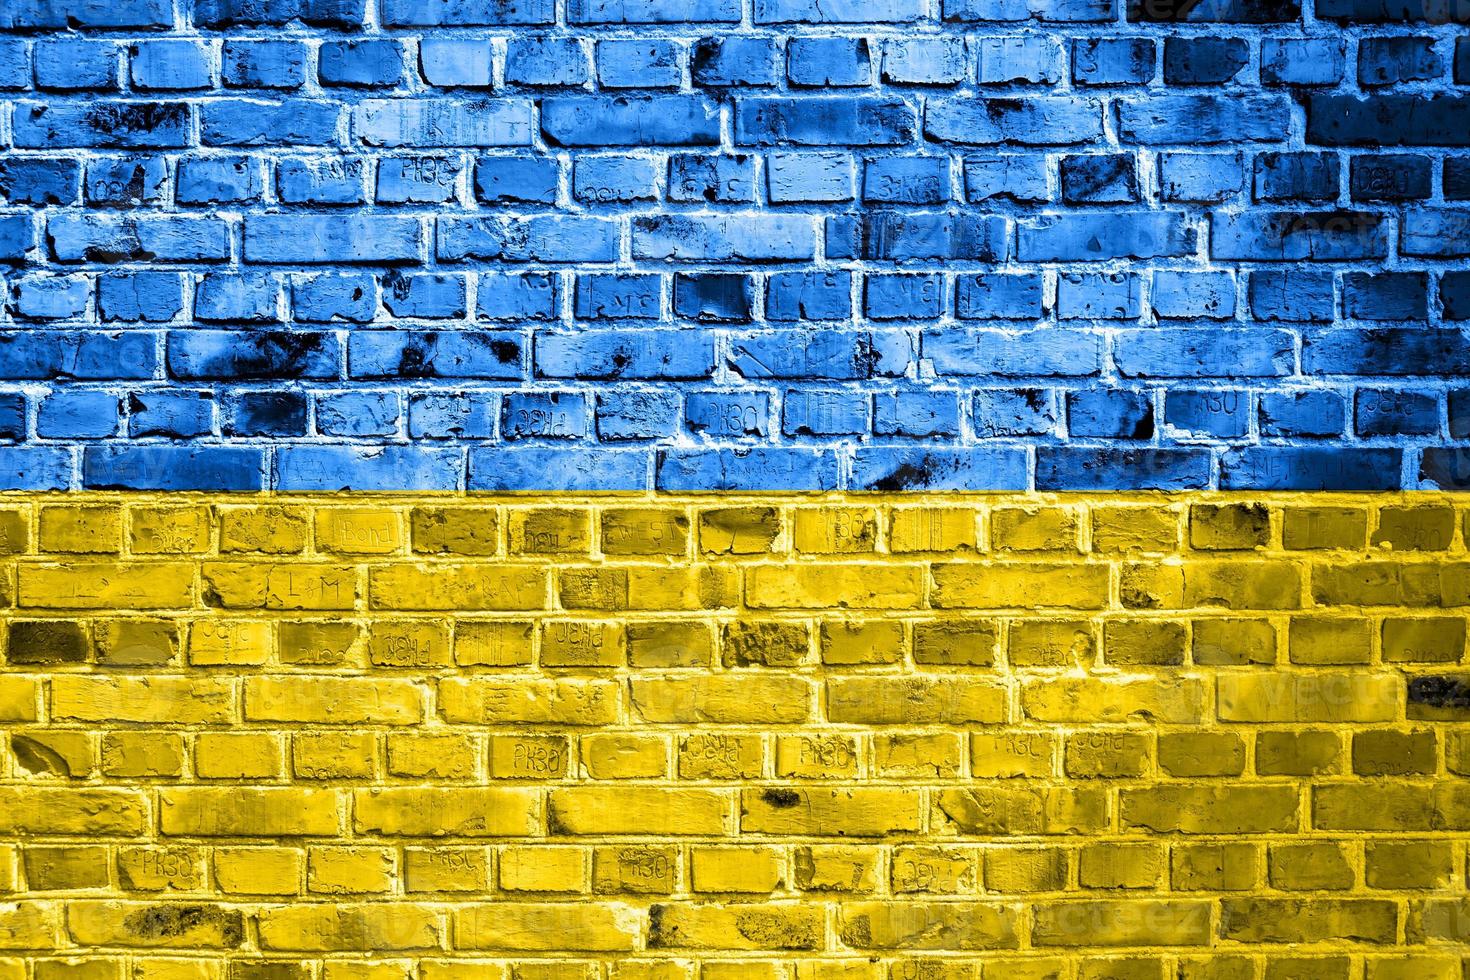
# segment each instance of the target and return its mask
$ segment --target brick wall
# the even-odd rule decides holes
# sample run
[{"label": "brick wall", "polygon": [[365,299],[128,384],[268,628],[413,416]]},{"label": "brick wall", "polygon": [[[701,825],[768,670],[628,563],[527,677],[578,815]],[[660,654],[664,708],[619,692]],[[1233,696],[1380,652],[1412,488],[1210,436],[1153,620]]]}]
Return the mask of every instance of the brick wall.
[{"label": "brick wall", "polygon": [[851,980],[1449,980],[1461,977],[1467,932],[1466,843],[1470,825],[1470,695],[1464,610],[1470,603],[1469,511],[1464,500],[1340,497],[919,496],[662,498],[224,497],[71,494],[11,501],[0,512],[3,661],[0,679],[0,975],[7,980]]},{"label": "brick wall", "polygon": [[370,489],[1360,489],[1469,486],[1470,279],[1470,47],[1462,4],[1423,0],[1203,0],[227,0],[6,0],[0,7],[0,255],[7,294],[0,334],[0,484],[15,488]]}]

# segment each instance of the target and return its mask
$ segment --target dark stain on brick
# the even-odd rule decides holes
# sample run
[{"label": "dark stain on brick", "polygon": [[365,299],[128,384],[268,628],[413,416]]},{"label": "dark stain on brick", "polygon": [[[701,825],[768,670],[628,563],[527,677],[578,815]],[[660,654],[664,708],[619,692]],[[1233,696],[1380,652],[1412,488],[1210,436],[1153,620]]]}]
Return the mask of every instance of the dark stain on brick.
[{"label": "dark stain on brick", "polygon": [[902,463],[888,474],[872,482],[867,489],[888,492],[927,487],[932,474],[926,466],[911,463]]},{"label": "dark stain on brick", "polygon": [[763,791],[761,797],[762,801],[769,805],[778,809],[787,809],[797,806],[801,801],[801,794],[794,790],[778,788],[771,788]]},{"label": "dark stain on brick", "polygon": [[124,927],[134,934],[143,938],[163,940],[181,937],[200,929],[212,929],[218,932],[222,944],[232,948],[240,946],[244,938],[243,917],[240,911],[209,905],[155,905],[126,916],[123,921]]},{"label": "dark stain on brick", "polygon": [[1415,677],[1409,682],[1407,695],[1409,704],[1436,708],[1470,710],[1470,675],[1462,676],[1451,676],[1437,675]]},{"label": "dark stain on brick", "polygon": [[13,664],[39,664],[82,663],[88,660],[89,644],[86,630],[82,623],[66,620],[11,621],[8,625],[8,661]]}]

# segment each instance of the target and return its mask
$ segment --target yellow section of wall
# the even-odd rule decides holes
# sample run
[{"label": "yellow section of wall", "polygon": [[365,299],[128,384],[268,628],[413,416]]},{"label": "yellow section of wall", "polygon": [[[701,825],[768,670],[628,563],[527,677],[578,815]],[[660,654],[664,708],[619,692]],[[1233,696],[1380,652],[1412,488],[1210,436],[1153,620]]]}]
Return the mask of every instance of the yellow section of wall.
[{"label": "yellow section of wall", "polygon": [[228,496],[72,494],[0,497],[0,980],[1042,980],[1448,980],[1462,977],[1470,941],[1470,669],[1467,665],[1470,499],[1436,495],[698,496]]}]

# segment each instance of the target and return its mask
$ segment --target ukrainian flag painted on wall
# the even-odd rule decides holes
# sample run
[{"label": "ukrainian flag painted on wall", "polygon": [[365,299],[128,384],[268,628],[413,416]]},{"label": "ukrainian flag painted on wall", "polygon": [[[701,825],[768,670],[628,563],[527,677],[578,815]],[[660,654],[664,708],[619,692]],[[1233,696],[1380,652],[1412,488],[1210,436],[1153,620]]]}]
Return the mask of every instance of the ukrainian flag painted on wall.
[{"label": "ukrainian flag painted on wall", "polygon": [[1470,382],[1470,50],[1459,11],[1422,2],[1034,0],[0,0],[0,253],[7,301],[0,316],[0,980],[1461,980],[1470,962],[1470,666]]}]

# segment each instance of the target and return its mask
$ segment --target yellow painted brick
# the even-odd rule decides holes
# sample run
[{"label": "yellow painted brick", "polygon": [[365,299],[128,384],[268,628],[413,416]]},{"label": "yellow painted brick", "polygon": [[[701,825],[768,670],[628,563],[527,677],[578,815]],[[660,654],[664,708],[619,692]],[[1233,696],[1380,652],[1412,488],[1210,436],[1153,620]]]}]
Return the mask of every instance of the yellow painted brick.
[{"label": "yellow painted brick", "polygon": [[902,732],[892,733],[884,732],[873,735],[875,764],[877,774],[882,777],[904,779],[951,778],[961,771],[964,752],[960,736],[950,732],[908,733]]},{"label": "yellow painted brick", "polygon": [[1298,616],[1291,619],[1288,634],[1288,658],[1293,664],[1316,665],[1368,664],[1372,658],[1373,634],[1372,623],[1366,620],[1343,617],[1311,616]]},{"label": "yellow painted brick", "polygon": [[1103,660],[1110,666],[1180,666],[1184,664],[1189,643],[1187,624],[1181,622],[1152,619],[1111,619],[1103,625]]},{"label": "yellow painted brick", "polygon": [[805,622],[792,622],[762,621],[743,619],[724,624],[721,629],[721,661],[725,667],[744,667],[755,666],[789,668],[801,666],[808,661],[811,644],[810,632]]},{"label": "yellow painted brick", "polygon": [[629,663],[633,668],[684,667],[706,666],[711,662],[714,646],[713,636],[709,625],[701,622],[660,620],[648,622],[629,622],[626,627]]},{"label": "yellow painted brick", "polygon": [[967,619],[952,619],[933,622],[920,622],[913,625],[912,653],[914,662],[919,665],[991,667],[996,661],[1001,626],[995,620]]},{"label": "yellow painted brick", "polygon": [[410,511],[412,549],[417,553],[486,556],[499,554],[499,511],[491,507],[477,506],[418,506]]},{"label": "yellow painted brick", "polygon": [[997,903],[908,901],[898,902],[868,901],[848,904],[841,909],[837,930],[844,944],[858,948],[876,950],[952,949],[961,950],[1014,949],[1019,947],[1020,906]]},{"label": "yellow painted brick", "polygon": [[1271,542],[1271,527],[1270,510],[1266,505],[1257,503],[1231,503],[1227,504],[1194,504],[1188,514],[1190,546],[1195,549],[1213,551],[1265,549]]},{"label": "yellow painted brick", "polygon": [[179,918],[171,928],[155,929],[140,928],[140,918],[145,921],[149,913],[158,907],[149,903],[108,900],[78,900],[67,903],[67,923],[73,939],[82,946],[135,946],[217,950],[235,949],[241,946],[244,936],[244,915],[239,909],[220,906],[204,906],[196,916]]},{"label": "yellow painted brick", "polygon": [[1078,853],[1078,868],[1079,884],[1084,888],[1111,889],[1155,889],[1164,878],[1168,864],[1167,851],[1162,845],[1153,843],[1108,843],[1086,843]]},{"label": "yellow painted brick", "polygon": [[944,790],[935,795],[933,817],[937,826],[967,834],[993,835],[1055,833],[1083,834],[1096,832],[1110,825],[1107,793],[1103,789],[1066,787],[1034,788],[1019,786],[981,786],[971,789]]},{"label": "yellow painted brick", "polygon": [[1019,894],[1062,890],[1066,885],[1069,875],[1069,852],[1060,848],[1046,847],[1006,847],[1002,848],[987,848],[983,854],[983,880],[988,891],[1010,894]]},{"label": "yellow painted brick", "polygon": [[369,602],[373,609],[470,611],[487,610],[537,610],[547,607],[546,573],[533,565],[476,564],[431,564],[375,564],[369,571]]},{"label": "yellow painted brick", "polygon": [[272,626],[269,622],[230,619],[226,620],[200,620],[191,624],[189,630],[188,653],[190,663],[202,666],[256,666],[266,663],[275,644]]},{"label": "yellow painted brick", "polygon": [[811,734],[779,736],[776,741],[776,776],[783,778],[822,779],[854,778],[858,776],[862,747],[855,736],[843,733],[823,734],[815,732]]},{"label": "yellow painted brick", "polygon": [[1068,901],[1048,903],[1033,909],[1032,942],[1039,946],[1148,946],[1162,944],[1173,946],[1207,945],[1210,941],[1210,903],[1196,900],[1133,900]]},{"label": "yellow painted brick", "polygon": [[1268,849],[1268,880],[1273,887],[1284,890],[1343,890],[1353,888],[1356,876],[1353,866],[1354,856],[1343,843],[1328,841],[1313,841],[1292,843],[1273,842]]},{"label": "yellow painted brick", "polygon": [[764,746],[759,736],[739,735],[709,732],[683,736],[677,742],[677,771],[680,778],[700,780],[746,780],[759,778],[764,772]]},{"label": "yellow painted brick", "polygon": [[1244,891],[1255,887],[1258,881],[1260,860],[1258,845],[1241,842],[1200,844],[1177,844],[1171,850],[1171,883],[1174,891]]},{"label": "yellow painted brick", "polygon": [[213,539],[214,523],[210,507],[205,506],[140,506],[127,508],[128,520],[128,545],[133,554],[203,554],[209,550]]},{"label": "yellow painted brick", "polygon": [[362,662],[363,646],[361,630],[355,623],[332,620],[305,620],[301,621],[283,621],[277,624],[277,655],[281,663],[300,666],[357,666]]},{"label": "yellow painted brick", "polygon": [[1264,730],[1257,733],[1255,754],[1257,774],[1264,776],[1298,775],[1307,776],[1338,771],[1342,748],[1339,737],[1335,732],[1316,730],[1290,731]]},{"label": "yellow painted brick", "polygon": [[297,779],[364,779],[373,777],[377,773],[375,740],[371,734],[363,732],[327,732],[296,733],[292,738],[292,770]]},{"label": "yellow painted brick", "polygon": [[227,723],[235,720],[235,682],[227,677],[73,675],[55,676],[51,681],[51,711],[54,718],[82,721],[192,723]]},{"label": "yellow painted brick", "polygon": [[1196,665],[1217,666],[1272,664],[1277,662],[1278,637],[1276,628],[1270,621],[1262,619],[1226,618],[1211,617],[1193,620],[1191,624],[1191,658]]},{"label": "yellow painted brick", "polygon": [[175,664],[181,649],[180,624],[174,621],[132,618],[100,621],[94,624],[94,635],[98,662],[109,667],[137,666],[144,667],[157,667]]},{"label": "yellow painted brick", "polygon": [[587,856],[583,849],[575,847],[504,847],[499,854],[499,888],[509,892],[562,892],[571,893],[587,891],[590,883]]},{"label": "yellow painted brick", "polygon": [[420,959],[420,980],[505,980],[509,975],[509,964],[487,960],[460,957],[450,960]]},{"label": "yellow painted brick", "polygon": [[456,620],[453,629],[453,647],[455,663],[461,666],[526,666],[532,663],[534,627],[531,622]]},{"label": "yellow painted brick", "polygon": [[919,608],[925,591],[921,566],[893,565],[825,564],[820,565],[754,565],[747,568],[745,577],[747,604],[753,608],[782,609],[827,609],[835,607],[857,609],[900,609]]},{"label": "yellow painted brick", "polygon": [[583,508],[536,508],[528,510],[511,509],[508,521],[510,553],[515,554],[587,554],[591,547],[591,511]]},{"label": "yellow painted brick", "polygon": [[1362,549],[1365,545],[1368,520],[1367,510],[1361,507],[1289,506],[1283,509],[1283,545],[1290,550],[1345,549]]},{"label": "yellow painted brick", "polygon": [[265,908],[258,913],[259,947],[267,951],[325,952],[344,950],[433,950],[441,946],[445,929],[438,911],[409,903],[375,903],[359,905],[302,904]]},{"label": "yellow painted brick", "polygon": [[637,918],[632,908],[621,904],[584,902],[565,903],[498,902],[458,908],[454,913],[456,943],[460,948],[568,952],[624,952],[633,950],[639,932]]},{"label": "yellow painted brick", "polygon": [[413,961],[400,960],[365,962],[346,960],[328,960],[322,964],[322,980],[410,980],[414,972]]},{"label": "yellow painted brick", "polygon": [[1021,703],[1027,717],[1043,722],[1114,722],[1137,716],[1173,723],[1190,724],[1202,721],[1210,701],[1209,689],[1200,677],[1174,674],[1163,678],[1135,675],[1120,675],[1110,678],[1062,678],[1025,681],[1021,691]]},{"label": "yellow painted brick", "polygon": [[1142,828],[1161,833],[1205,834],[1284,833],[1296,829],[1298,821],[1299,795],[1295,787],[1287,785],[1221,785],[1177,786],[1162,784],[1153,787],[1125,788],[1119,791],[1120,820],[1124,828]]},{"label": "yellow painted brick", "polygon": [[1077,551],[1079,543],[1079,515],[1074,509],[1066,507],[1003,507],[995,507],[990,514],[990,531],[991,547],[998,551]]},{"label": "yellow painted brick", "polygon": [[603,680],[558,680],[530,679],[513,681],[479,677],[450,677],[439,681],[438,701],[443,718],[452,723],[493,724],[504,723],[557,724],[583,726],[606,725],[616,721],[619,705],[618,684]]},{"label": "yellow painted brick", "polygon": [[975,890],[978,879],[979,855],[974,849],[947,846],[906,845],[893,848],[891,862],[891,888],[895,894],[968,894]]},{"label": "yellow painted brick", "polygon": [[105,776],[127,779],[137,778],[179,777],[184,772],[184,744],[182,735],[170,732],[119,731],[106,733],[101,740],[101,755],[102,771]]},{"label": "yellow painted brick", "polygon": [[701,551],[712,554],[737,555],[754,555],[767,553],[777,549],[782,530],[781,510],[773,507],[733,507],[701,510],[698,517]]},{"label": "yellow painted brick", "polygon": [[737,603],[739,596],[739,572],[727,566],[679,565],[652,567],[648,566],[569,568],[559,571],[558,597],[563,607],[570,610],[605,611],[697,611],[730,608]]},{"label": "yellow painted brick", "polygon": [[305,508],[268,505],[224,506],[219,508],[219,539],[221,552],[248,552],[270,554],[297,554],[304,551],[310,526],[308,512]]},{"label": "yellow painted brick", "polygon": [[9,675],[0,677],[0,722],[35,721],[38,717],[38,698],[40,687],[36,679]]},{"label": "yellow painted brick", "polygon": [[34,845],[26,848],[22,855],[26,881],[33,891],[67,891],[105,889],[110,885],[108,849],[104,847],[77,845],[62,847],[50,847]]},{"label": "yellow painted brick", "polygon": [[337,724],[410,724],[423,718],[423,690],[412,681],[389,678],[282,675],[249,677],[244,684],[245,718],[252,721],[294,722]]},{"label": "yellow painted brick", "polygon": [[972,733],[970,737],[971,774],[978,778],[1010,778],[1033,777],[1043,778],[1054,775],[1057,737],[1053,733],[1022,730],[1010,730],[997,733]]},{"label": "yellow painted brick", "polygon": [[81,609],[102,609],[106,610],[188,608],[194,603],[194,566],[176,561],[124,562],[79,561],[62,564],[23,564],[18,569],[18,606],[30,608]]},{"label": "yellow painted brick", "polygon": [[118,879],[121,889],[157,892],[171,891],[192,892],[204,889],[208,880],[206,852],[202,849],[193,847],[139,847],[120,848],[117,857]]},{"label": "yellow painted brick", "polygon": [[275,779],[283,774],[283,752],[279,737],[269,733],[241,732],[202,732],[194,737],[193,748],[195,772],[201,779]]},{"label": "yellow painted brick", "polygon": [[221,980],[224,976],[224,962],[217,960],[203,960],[188,958],[134,956],[131,961],[131,980]]},{"label": "yellow painted brick", "polygon": [[1233,732],[1215,732],[1203,731],[1160,733],[1158,737],[1158,760],[1161,769],[1171,775],[1181,777],[1238,776],[1245,770],[1246,748],[1244,740]]},{"label": "yellow painted brick", "polygon": [[721,835],[727,832],[730,798],[724,791],[688,788],[671,789],[649,786],[579,786],[551,789],[547,795],[547,823],[553,833],[577,835],[632,834],[663,836],[696,835]]},{"label": "yellow painted brick", "polygon": [[404,545],[403,521],[399,512],[388,508],[322,508],[315,511],[315,547],[318,552],[330,554],[349,554],[386,555],[402,552]]},{"label": "yellow painted brick", "polygon": [[1100,505],[1092,507],[1091,518],[1092,550],[1101,553],[1148,552],[1159,553],[1171,553],[1178,549],[1180,534],[1180,513],[1176,508],[1159,506],[1122,506]]},{"label": "yellow painted brick", "polygon": [[93,506],[45,505],[38,510],[38,545],[41,552],[60,553],[116,554],[121,551],[122,537],[122,514],[120,508],[114,505]]},{"label": "yellow painted brick", "polygon": [[117,957],[97,957],[93,956],[37,960],[34,965],[35,980],[123,980],[123,960]]},{"label": "yellow painted brick", "polygon": [[1299,674],[1275,672],[1256,674],[1222,674],[1217,678],[1219,718],[1228,722],[1368,722],[1393,720],[1405,698],[1402,678],[1382,674],[1342,673]]},{"label": "yellow painted brick", "polygon": [[678,886],[680,862],[679,849],[666,845],[637,844],[631,845],[596,847],[593,852],[593,889],[600,894],[622,894],[645,895],[671,894]]},{"label": "yellow painted brick", "polygon": [[1008,707],[1005,689],[997,681],[976,677],[875,677],[832,677],[827,682],[827,716],[833,722],[868,724],[962,724],[968,722],[995,724],[1007,721]]},{"label": "yellow painted brick", "polygon": [[694,980],[694,964],[687,962],[663,960],[659,961],[641,961],[621,960],[610,964],[609,980]]},{"label": "yellow painted brick", "polygon": [[507,837],[532,835],[539,830],[537,798],[532,791],[515,788],[482,788],[392,787],[353,790],[354,829],[360,834],[417,837],[440,837],[448,835],[471,837]]},{"label": "yellow painted brick", "polygon": [[1113,729],[1099,729],[1089,731],[1069,733],[1064,741],[1064,770],[1071,778],[1113,778],[1142,776],[1150,768],[1153,754],[1153,739],[1151,735],[1134,732],[1124,732]]},{"label": "yellow painted brick", "polygon": [[828,665],[893,664],[902,661],[906,647],[903,624],[893,620],[829,620],[821,622],[818,640],[822,662]]},{"label": "yellow painted brick", "polygon": [[1370,546],[1386,549],[1416,551],[1443,551],[1450,547],[1454,539],[1458,520],[1453,508],[1447,506],[1414,505],[1410,506],[1385,506],[1378,509],[1376,526],[1370,538]]},{"label": "yellow painted brick", "polygon": [[742,832],[782,835],[878,837],[893,833],[918,831],[922,821],[919,792],[907,789],[861,788],[834,789],[801,786],[741,790],[740,825]]},{"label": "yellow painted brick", "polygon": [[1382,657],[1386,663],[1457,663],[1464,657],[1466,649],[1466,620],[1461,617],[1406,618],[1393,617],[1384,620],[1381,629]]},{"label": "yellow painted brick", "polygon": [[1084,620],[1015,620],[1010,623],[1007,632],[1007,655],[1010,665],[1017,667],[1088,667],[1095,662],[1097,642],[1096,632],[1092,624]]},{"label": "yellow painted brick", "polygon": [[547,667],[618,667],[626,661],[626,641],[623,628],[620,623],[574,620],[557,620],[542,623],[540,664]]},{"label": "yellow painted brick", "polygon": [[212,853],[215,878],[221,890],[227,894],[250,895],[294,895],[302,890],[305,856],[303,851],[291,847],[253,846],[215,848]]},{"label": "yellow painted brick", "polygon": [[479,773],[479,759],[483,751],[478,738],[467,734],[434,734],[426,733],[392,733],[386,739],[388,773],[395,776],[434,780],[473,780]]},{"label": "yellow painted brick", "polygon": [[7,555],[26,554],[30,549],[31,538],[30,529],[32,511],[30,507],[0,507],[0,554]]},{"label": "yellow painted brick", "polygon": [[200,570],[205,605],[228,609],[313,610],[350,610],[356,605],[358,591],[358,575],[355,567],[300,563],[273,565],[260,562],[206,562]]},{"label": "yellow painted brick", "polygon": [[781,889],[784,877],[784,861],[782,851],[771,847],[698,846],[691,849],[690,862],[693,890],[700,892],[765,894]]},{"label": "yellow painted brick", "polygon": [[918,552],[963,552],[976,550],[978,546],[976,511],[970,508],[922,507],[896,507],[890,515],[889,548],[895,553]]},{"label": "yellow painted brick", "polygon": [[61,729],[53,730],[31,728],[11,733],[10,747],[18,774],[52,775],[80,779],[89,777],[95,768],[96,756],[95,736],[87,732]]},{"label": "yellow painted brick", "polygon": [[404,853],[404,885],[407,892],[483,892],[489,890],[492,864],[491,851],[485,847],[437,846],[429,848],[408,847]]},{"label": "yellow painted brick", "polygon": [[341,794],[331,789],[241,787],[215,788],[187,787],[160,790],[159,799],[162,833],[172,836],[259,836],[331,836],[340,830]]},{"label": "yellow painted brick", "polygon": [[588,776],[596,779],[659,778],[668,774],[668,743],[661,736],[627,733],[600,733],[582,737],[580,741],[580,757],[583,768]]},{"label": "yellow painted brick", "polygon": [[798,552],[823,554],[844,553],[867,553],[876,550],[878,535],[878,514],[873,508],[803,507],[793,511],[793,542]]},{"label": "yellow painted brick", "polygon": [[792,854],[792,871],[796,887],[803,891],[865,894],[874,891],[877,870],[878,850],[874,848],[849,845],[811,845],[795,847]]},{"label": "yellow painted brick", "polygon": [[632,707],[644,721],[655,723],[681,723],[704,722],[762,724],[798,723],[810,718],[814,691],[810,681],[800,677],[781,674],[726,673],[689,676],[634,678],[629,682]]},{"label": "yellow painted brick", "polygon": [[367,628],[367,646],[369,662],[375,667],[400,668],[446,667],[452,664],[449,623],[438,620],[416,619],[373,620]]},{"label": "yellow painted brick", "polygon": [[1422,841],[1376,840],[1365,843],[1365,875],[1367,887],[1382,889],[1405,889],[1422,890],[1448,888],[1454,880],[1456,866],[1454,845],[1449,841],[1426,840]]},{"label": "yellow painted brick", "polygon": [[797,903],[775,903],[729,906],[675,903],[655,906],[650,915],[649,947],[657,949],[666,948],[729,950],[757,950],[771,947],[789,950],[814,950],[822,947],[825,935],[822,909]]},{"label": "yellow painted brick", "polygon": [[554,735],[529,735],[490,735],[489,740],[489,770],[492,778],[540,779],[558,779],[566,776],[571,766],[569,743],[565,737]]},{"label": "yellow painted brick", "polygon": [[382,847],[346,846],[318,847],[307,849],[307,888],[310,893],[337,895],[367,893],[386,893],[392,891],[397,875],[397,863],[394,850]]},{"label": "yellow painted brick", "polygon": [[600,513],[600,550],[607,555],[649,555],[682,556],[689,551],[689,518],[681,511],[664,508],[609,508]]},{"label": "yellow painted brick", "polygon": [[1109,595],[1109,567],[1105,564],[1080,562],[1067,565],[1034,563],[966,563],[936,564],[931,567],[935,587],[931,600],[937,608],[963,607],[996,609],[1007,608],[1033,609],[1056,608],[1099,609],[1107,607]]}]

